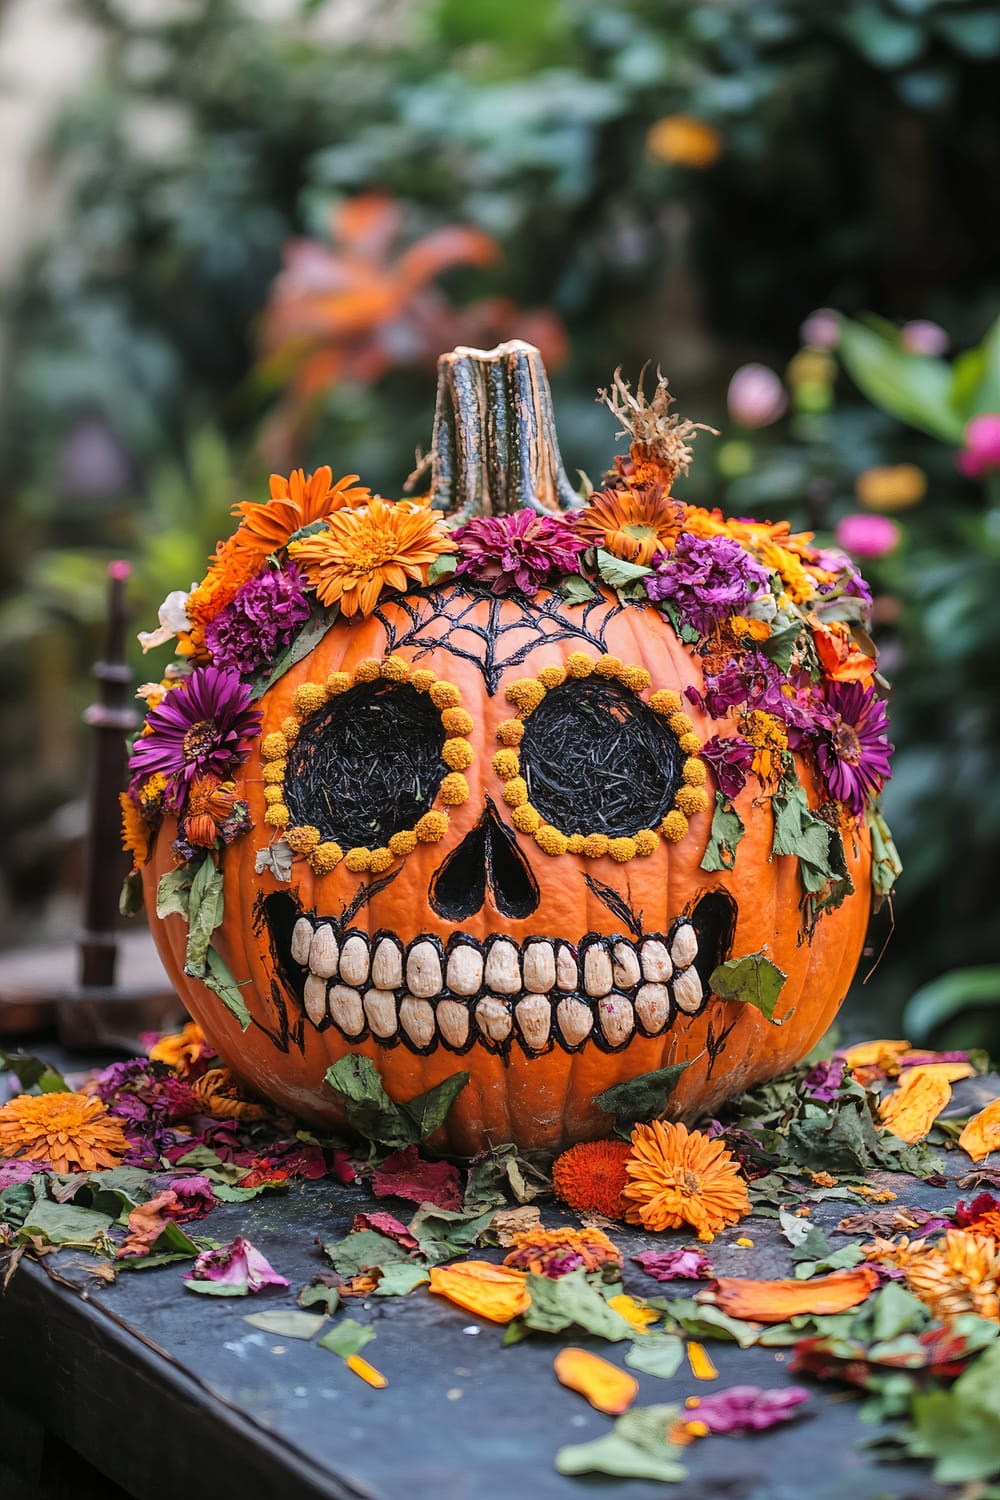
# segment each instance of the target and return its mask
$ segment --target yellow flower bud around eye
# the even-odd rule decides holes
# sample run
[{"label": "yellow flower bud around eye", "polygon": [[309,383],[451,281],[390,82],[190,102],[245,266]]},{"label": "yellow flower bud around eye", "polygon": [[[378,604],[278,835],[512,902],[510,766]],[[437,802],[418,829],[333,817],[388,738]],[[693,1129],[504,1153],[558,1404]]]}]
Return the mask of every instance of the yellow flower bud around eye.
[{"label": "yellow flower bud around eye", "polygon": [[584,652],[573,652],[568,655],[565,662],[566,671],[572,678],[584,678],[591,675],[595,667],[594,659]]},{"label": "yellow flower bud around eye", "polygon": [[441,722],[447,735],[465,737],[472,733],[474,726],[474,721],[471,714],[464,708],[452,707],[444,710],[441,715]]},{"label": "yellow flower bud around eye", "polygon": [[287,739],[283,733],[273,732],[263,738],[260,749],[261,758],[266,761],[274,761],[286,758],[289,747]]},{"label": "yellow flower bud around eye", "polygon": [[648,857],[655,852],[659,842],[657,834],[653,830],[645,829],[639,831],[634,837],[636,848],[636,854],[640,857]]},{"label": "yellow flower bud around eye", "polygon": [[604,654],[594,664],[594,673],[608,679],[619,677],[624,665],[619,658],[613,655]]},{"label": "yellow flower bud around eye", "polygon": [[674,690],[660,689],[652,694],[648,701],[650,706],[656,713],[668,717],[672,714],[680,711],[682,701],[680,693]]},{"label": "yellow flower bud around eye", "polygon": [[518,775],[508,780],[503,787],[503,799],[510,807],[516,807],[525,804],[529,799],[527,784],[524,778]]},{"label": "yellow flower bud around eye", "polygon": [[583,853],[586,840],[582,834],[575,833],[568,836],[567,841],[567,852],[573,854],[581,854]]},{"label": "yellow flower bud around eye", "polygon": [[457,686],[452,683],[442,680],[438,680],[428,689],[428,695],[432,703],[439,709],[451,708],[459,706],[461,701],[461,695]]},{"label": "yellow flower bud around eye", "polygon": [[404,857],[413,852],[418,842],[416,833],[412,830],[403,830],[391,836],[388,842],[388,846],[394,857]]},{"label": "yellow flower bud around eye", "polygon": [[272,785],[281,783],[284,779],[287,769],[287,764],[285,760],[267,762],[262,769],[262,779],[265,785]]},{"label": "yellow flower bud around eye", "polygon": [[468,782],[465,776],[459,772],[452,772],[443,778],[439,791],[442,803],[447,806],[457,806],[463,804],[468,800],[470,792]]},{"label": "yellow flower bud around eye", "polygon": [[534,833],[535,842],[544,853],[550,856],[557,856],[566,853],[569,841],[566,835],[551,825],[544,825],[537,828]]},{"label": "yellow flower bud around eye", "polygon": [[536,678],[521,678],[506,685],[505,692],[506,700],[516,706],[522,714],[530,714],[544,699],[546,689]]},{"label": "yellow flower bud around eye", "polygon": [[582,852],[587,858],[599,858],[605,856],[609,850],[610,841],[606,835],[593,833],[584,838]]},{"label": "yellow flower bud around eye", "polygon": [[444,836],[448,828],[448,815],[442,811],[432,810],[422,816],[416,825],[414,831],[419,842],[432,843],[439,842]]},{"label": "yellow flower bud around eye", "polygon": [[332,697],[341,695],[351,687],[351,676],[345,671],[335,671],[328,674],[325,683],[327,694]]},{"label": "yellow flower bud around eye", "polygon": [[562,684],[566,679],[567,673],[565,667],[558,665],[549,665],[541,669],[538,673],[538,679],[546,689],[552,689]]},{"label": "yellow flower bud around eye", "polygon": [[371,852],[368,848],[359,846],[348,851],[344,859],[345,866],[351,873],[365,873],[371,868]]},{"label": "yellow flower bud around eye", "polygon": [[520,744],[524,735],[524,725],[522,721],[515,719],[503,720],[497,727],[496,738],[502,746],[513,747]]},{"label": "yellow flower bud around eye", "polygon": [[371,851],[369,866],[370,871],[375,874],[383,873],[393,864],[395,856],[388,847],[379,847]]},{"label": "yellow flower bud around eye", "polygon": [[355,684],[369,683],[381,678],[382,664],[379,660],[368,658],[357,663],[353,671],[353,680]]},{"label": "yellow flower bud around eye", "polygon": [[381,675],[384,680],[400,683],[406,682],[410,679],[411,673],[410,665],[402,658],[391,654],[381,662]]},{"label": "yellow flower bud around eye", "polygon": [[442,759],[451,770],[464,771],[472,764],[475,758],[475,753],[473,747],[469,741],[460,737],[456,737],[445,741],[442,751]]},{"label": "yellow flower bud around eye", "polygon": [[319,829],[312,825],[301,825],[293,827],[287,827],[284,835],[293,852],[303,855],[308,855],[320,845],[321,837]]},{"label": "yellow flower bud around eye", "polygon": [[495,774],[502,780],[508,780],[519,774],[520,766],[520,758],[516,750],[508,748],[504,748],[495,753],[492,759],[492,767]]},{"label": "yellow flower bud around eye", "polygon": [[635,857],[638,851],[635,838],[630,837],[620,837],[609,840],[608,853],[612,860],[618,863],[624,863]]},{"label": "yellow flower bud around eye", "polygon": [[290,814],[288,808],[282,803],[278,802],[267,806],[264,817],[264,822],[270,826],[284,828],[290,820]]},{"label": "yellow flower bud around eye", "polygon": [[675,807],[687,817],[691,817],[706,810],[708,806],[708,795],[704,788],[699,786],[685,785],[680,788],[675,798]]},{"label": "yellow flower bud around eye", "polygon": [[533,834],[539,827],[541,823],[541,818],[539,813],[531,804],[526,802],[515,807],[511,815],[511,820],[515,828],[521,832]]},{"label": "yellow flower bud around eye", "polygon": [[410,684],[417,692],[427,693],[436,681],[436,676],[431,670],[421,668],[412,672],[410,678]]},{"label": "yellow flower bud around eye", "polygon": [[660,832],[668,842],[678,842],[688,833],[688,822],[683,813],[675,809],[666,814],[660,825]]},{"label": "yellow flower bud around eye", "polygon": [[688,785],[695,786],[703,785],[707,778],[707,768],[703,761],[694,757],[689,757],[684,764],[682,775],[684,780]]},{"label": "yellow flower bud around eye", "polygon": [[325,686],[317,683],[304,683],[297,687],[293,695],[293,705],[300,718],[308,718],[318,711],[327,701],[327,694]]},{"label": "yellow flower bud around eye", "polygon": [[341,847],[334,841],[327,841],[319,844],[309,853],[308,860],[310,866],[316,875],[321,876],[328,874],[341,862],[344,857]]}]

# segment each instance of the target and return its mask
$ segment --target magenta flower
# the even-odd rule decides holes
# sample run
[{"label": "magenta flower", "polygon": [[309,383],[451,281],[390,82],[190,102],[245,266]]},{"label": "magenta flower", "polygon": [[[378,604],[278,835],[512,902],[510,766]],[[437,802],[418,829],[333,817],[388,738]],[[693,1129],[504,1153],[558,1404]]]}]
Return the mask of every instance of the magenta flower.
[{"label": "magenta flower", "polygon": [[733,539],[723,536],[703,538],[682,532],[672,553],[658,555],[655,561],[655,574],[645,579],[647,595],[654,601],[673,601],[684,624],[690,624],[702,634],[707,634],[715,624],[745,608],[755,597],[769,589],[769,574]]},{"label": "magenta flower", "polygon": [[889,518],[879,514],[855,512],[842,517],[836,526],[835,534],[838,544],[847,551],[860,558],[875,559],[885,556],[898,546],[901,536],[900,528]]},{"label": "magenta flower", "polygon": [[840,1057],[817,1063],[807,1072],[803,1080],[803,1092],[818,1102],[829,1102],[834,1099],[843,1081],[845,1061]]},{"label": "magenta flower", "polygon": [[52,1170],[49,1162],[24,1159],[4,1161],[0,1166],[0,1191],[28,1182],[32,1176],[38,1173],[45,1173]]},{"label": "magenta flower", "polygon": [[211,775],[224,780],[250,753],[249,741],[260,733],[261,711],[250,708],[251,689],[240,681],[239,673],[233,668],[222,670],[208,666],[196,669],[181,687],[170,690],[146,718],[146,727],[152,732],[137,739],[128,766],[133,775],[144,778],[158,772],[170,778],[165,804],[176,812],[181,809],[194,776]]},{"label": "magenta flower", "polygon": [[911,353],[927,356],[940,356],[947,352],[950,342],[948,333],[940,325],[929,320],[917,319],[905,323],[900,331],[900,340],[902,347]]},{"label": "magenta flower", "polygon": [[533,595],[557,573],[579,573],[579,557],[589,544],[576,534],[570,521],[560,517],[540,515],[528,509],[511,514],[474,518],[451,533],[458,546],[459,556],[456,572],[490,584],[493,593],[500,595],[516,588],[529,597]]},{"label": "magenta flower", "polygon": [[290,563],[281,569],[270,569],[243,585],[232,600],[207,626],[205,632],[206,644],[216,664],[235,668],[244,676],[252,674],[260,664],[274,657],[278,650],[287,645],[298,629],[309,618],[310,608],[305,591],[305,577],[294,564]]},{"label": "magenta flower", "polygon": [[168,1185],[179,1201],[171,1216],[180,1222],[201,1218],[215,1206],[216,1200],[211,1181],[203,1175],[195,1174],[188,1176],[171,1178]]},{"label": "magenta flower", "polygon": [[661,1282],[668,1282],[680,1279],[699,1279],[712,1277],[713,1273],[711,1263],[703,1251],[694,1247],[661,1251],[652,1250],[640,1252],[632,1258],[646,1274]]},{"label": "magenta flower", "polygon": [[737,369],[731,379],[727,394],[728,411],[733,421],[747,428],[763,428],[778,420],[787,407],[787,395],[779,376],[767,366],[759,363],[749,363]]},{"label": "magenta flower", "polygon": [[700,754],[712,769],[721,791],[726,798],[735,798],[743,789],[750,771],[754,752],[752,746],[740,735],[726,737],[714,736],[704,745]]},{"label": "magenta flower", "polygon": [[797,1408],[808,1399],[808,1393],[803,1387],[791,1386],[766,1390],[754,1386],[735,1386],[699,1399],[693,1408],[689,1402],[690,1416],[686,1419],[704,1423],[712,1434],[746,1433],[762,1431],[795,1417],[798,1413]]},{"label": "magenta flower", "polygon": [[264,1256],[242,1237],[237,1237],[231,1244],[215,1250],[207,1250],[198,1255],[190,1272],[185,1274],[184,1280],[190,1290],[214,1295],[241,1296],[258,1292],[268,1285],[288,1286],[288,1280],[276,1273]]},{"label": "magenta flower", "polygon": [[964,434],[965,447],[957,457],[957,464],[962,473],[973,479],[983,478],[987,473],[1000,469],[1000,412],[976,416],[967,424]]},{"label": "magenta flower", "polygon": [[837,312],[829,308],[820,308],[813,311],[801,325],[800,333],[803,343],[812,347],[825,350],[834,350],[840,341],[840,320]]},{"label": "magenta flower", "polygon": [[827,684],[816,754],[821,773],[832,798],[845,804],[857,818],[862,815],[867,797],[877,794],[890,774],[890,758],[893,748],[887,738],[888,722],[885,705],[877,698],[873,687],[864,688],[860,682]]}]

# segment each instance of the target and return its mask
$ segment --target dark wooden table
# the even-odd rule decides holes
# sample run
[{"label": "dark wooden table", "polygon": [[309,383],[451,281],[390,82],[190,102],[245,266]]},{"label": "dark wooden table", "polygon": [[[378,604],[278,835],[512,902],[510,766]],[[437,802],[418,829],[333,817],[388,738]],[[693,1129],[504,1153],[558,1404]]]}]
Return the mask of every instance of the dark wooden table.
[{"label": "dark wooden table", "polygon": [[[0,1428],[0,1497],[17,1500],[117,1500],[120,1493],[142,1500],[359,1500],[571,1500],[590,1493],[630,1500],[723,1500],[873,1500],[884,1496],[921,1500],[950,1494],[915,1465],[878,1465],[860,1446],[877,1432],[859,1420],[857,1403],[835,1386],[813,1384],[808,1416],[754,1438],[708,1438],[686,1450],[690,1477],[681,1484],[559,1476],[552,1463],[558,1447],[602,1435],[612,1422],[556,1383],[553,1356],[568,1340],[536,1336],[505,1350],[502,1328],[481,1321],[422,1288],[403,1299],[353,1301],[346,1314],[374,1325],[378,1336],[364,1353],[389,1380],[386,1390],[373,1390],[321,1347],[260,1332],[242,1320],[247,1312],[293,1306],[299,1289],[324,1266],[319,1242],[345,1235],[358,1209],[374,1205],[365,1193],[325,1182],[297,1183],[286,1194],[219,1208],[197,1227],[223,1241],[242,1232],[291,1283],[245,1299],[200,1298],[182,1288],[183,1264],[120,1275],[112,1286],[94,1281],[89,1256],[63,1251],[40,1264],[22,1261],[0,1306],[0,1395],[6,1420]],[[685,1365],[670,1382],[641,1374],[639,1404],[659,1403],[740,1383],[770,1386],[788,1383],[786,1351],[710,1344],[720,1377],[709,1386],[693,1381]],[[717,1274],[790,1275],[790,1251],[775,1222],[757,1219],[720,1236],[710,1250]],[[887,1177],[902,1204],[948,1209],[957,1191]],[[659,1287],[626,1259],[626,1290],[689,1296],[695,1283]],[[828,1230],[858,1206],[831,1200],[814,1206],[811,1220]],[[627,1257],[654,1240],[623,1228],[613,1235]],[[627,1346],[573,1339],[620,1363]],[[551,1204],[542,1210],[547,1223],[567,1222]],[[735,1246],[740,1233],[753,1236],[752,1250]],[[407,1206],[388,1200],[377,1204],[407,1214]]]}]

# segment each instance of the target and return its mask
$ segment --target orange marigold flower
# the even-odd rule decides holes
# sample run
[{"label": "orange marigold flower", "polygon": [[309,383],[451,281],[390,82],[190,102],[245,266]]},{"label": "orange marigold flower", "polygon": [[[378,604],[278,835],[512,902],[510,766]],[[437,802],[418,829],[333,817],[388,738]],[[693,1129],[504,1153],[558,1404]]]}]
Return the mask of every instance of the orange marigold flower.
[{"label": "orange marigold flower", "polygon": [[625,1169],[628,1179],[623,1194],[627,1204],[626,1220],[655,1232],[688,1224],[697,1230],[699,1240],[710,1241],[720,1229],[737,1222],[751,1210],[746,1183],[724,1142],[677,1124],[655,1121],[650,1125],[636,1125]]},{"label": "orange marigold flower", "polygon": [[134,865],[137,869],[145,864],[149,857],[151,828],[143,816],[140,809],[127,792],[120,792],[119,799],[122,817],[122,842],[124,850],[132,855]]},{"label": "orange marigold flower", "polygon": [[968,1312],[995,1321],[1000,1321],[1000,1248],[992,1236],[986,1236],[959,1229],[948,1229],[938,1247],[913,1256],[904,1267],[906,1282],[911,1291],[929,1306],[936,1318],[948,1320]]},{"label": "orange marigold flower", "polygon": [[207,775],[196,778],[192,781],[185,809],[184,830],[188,842],[199,847],[211,848],[215,841],[218,828],[232,816],[235,800],[235,787],[233,782],[220,782],[215,776]]},{"label": "orange marigold flower", "polygon": [[198,1099],[200,1112],[215,1118],[240,1120],[245,1123],[255,1123],[269,1118],[271,1112],[267,1106],[245,1096],[242,1084],[228,1068],[220,1066],[211,1069],[201,1076],[192,1086]]},{"label": "orange marigold flower", "polygon": [[684,518],[682,505],[665,493],[660,484],[634,490],[611,489],[592,493],[587,507],[576,515],[576,528],[579,535],[620,558],[647,567],[657,552],[672,550]]},{"label": "orange marigold flower", "polygon": [[405,590],[410,582],[425,583],[430,562],[454,545],[439,524],[443,514],[436,510],[414,510],[388,503],[374,495],[368,503],[356,509],[342,509],[329,516],[324,530],[290,545],[289,554],[303,567],[321,602],[329,606],[338,602],[345,616],[372,614],[384,589]]},{"label": "orange marigold flower", "polygon": [[80,1093],[61,1092],[16,1096],[0,1109],[0,1155],[48,1162],[57,1173],[98,1170],[116,1166],[129,1148],[122,1121],[109,1113],[99,1098]]},{"label": "orange marigold flower", "polygon": [[241,524],[233,539],[239,547],[253,550],[262,556],[284,547],[294,532],[318,520],[325,519],[336,510],[366,503],[370,496],[369,488],[355,484],[358,478],[355,473],[332,482],[332,468],[322,465],[307,480],[302,469],[294,470],[287,479],[274,473],[270,477],[270,500],[266,502],[243,502],[233,507],[232,514],[241,518]]},{"label": "orange marigold flower", "polygon": [[562,1227],[550,1230],[537,1229],[514,1234],[511,1239],[511,1248],[502,1264],[555,1279],[580,1268],[589,1272],[611,1268],[611,1276],[605,1279],[619,1280],[623,1259],[621,1252],[601,1229]]},{"label": "orange marigold flower", "polygon": [[187,1073],[191,1066],[202,1058],[209,1050],[200,1027],[193,1021],[188,1021],[180,1032],[163,1035],[148,1051],[149,1060],[160,1062],[173,1069],[183,1076]]},{"label": "orange marigold flower", "polygon": [[557,1158],[553,1165],[553,1189],[557,1197],[577,1212],[599,1212],[610,1218],[623,1218],[625,1209],[622,1193],[626,1183],[625,1164],[631,1149],[628,1143],[614,1140],[581,1143],[572,1147]]}]

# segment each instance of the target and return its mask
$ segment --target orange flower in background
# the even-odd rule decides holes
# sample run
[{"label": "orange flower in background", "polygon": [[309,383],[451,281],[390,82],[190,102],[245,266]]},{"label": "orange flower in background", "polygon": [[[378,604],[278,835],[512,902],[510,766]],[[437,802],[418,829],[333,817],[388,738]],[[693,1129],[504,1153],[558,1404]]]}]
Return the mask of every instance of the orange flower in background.
[{"label": "orange flower in background", "polygon": [[650,128],[645,139],[648,154],[659,162],[701,170],[711,167],[719,158],[723,149],[723,137],[712,125],[686,114],[676,113],[660,118]]},{"label": "orange flower in background", "polygon": [[471,1312],[498,1323],[507,1323],[527,1310],[532,1300],[526,1288],[526,1272],[482,1261],[455,1262],[447,1267],[431,1267],[430,1272],[430,1290],[445,1297]]},{"label": "orange flower in background", "polygon": [[852,1269],[804,1280],[785,1279],[771,1280],[754,1280],[738,1278],[718,1278],[706,1289],[696,1294],[696,1302],[715,1305],[731,1316],[760,1323],[779,1323],[803,1314],[832,1314],[845,1311],[863,1302],[879,1284],[879,1275],[872,1266],[861,1265]]},{"label": "orange flower in background", "polygon": [[365,503],[370,498],[370,489],[356,483],[358,476],[353,474],[342,477],[334,483],[330,466],[321,466],[306,479],[303,469],[294,470],[286,479],[274,473],[270,478],[270,500],[266,502],[243,502],[233,507],[232,514],[242,519],[234,538],[239,547],[269,553],[284,547],[294,532],[328,516],[336,510]]},{"label": "orange flower in background", "polygon": [[56,1173],[99,1170],[116,1166],[129,1148],[122,1121],[109,1113],[100,1099],[85,1094],[61,1092],[16,1096],[0,1109],[0,1155],[49,1162]]},{"label": "orange flower in background", "polygon": [[610,1218],[624,1218],[625,1204],[622,1195],[627,1179],[625,1164],[631,1152],[631,1146],[624,1141],[609,1140],[582,1143],[572,1147],[557,1158],[552,1169],[554,1194],[578,1213],[598,1212]]},{"label": "orange flower in background", "polygon": [[860,505],[867,509],[884,512],[893,512],[907,509],[919,503],[927,493],[928,481],[924,471],[912,463],[873,466],[862,472],[855,481],[855,494]]},{"label": "orange flower in background", "polygon": [[959,1138],[958,1144],[974,1161],[978,1162],[995,1150],[1000,1149],[1000,1099],[993,1101],[968,1121]]},{"label": "orange flower in background", "polygon": [[574,515],[577,534],[621,559],[647,567],[657,552],[671,550],[682,527],[683,507],[657,484],[634,490],[611,489],[592,493],[586,508]]},{"label": "orange flower in background", "polygon": [[454,548],[450,537],[441,527],[442,512],[408,505],[395,506],[376,496],[360,508],[338,510],[329,516],[324,530],[289,545],[289,555],[302,566],[322,603],[328,606],[338,602],[345,616],[372,614],[384,589],[405,590],[410,582],[426,583],[429,564],[439,555]]},{"label": "orange flower in background", "polygon": [[656,1231],[679,1228],[686,1223],[695,1228],[701,1241],[711,1241],[720,1229],[735,1223],[751,1211],[746,1183],[724,1142],[677,1124],[655,1121],[650,1125],[638,1125],[632,1133],[630,1154],[625,1166],[629,1180],[624,1190],[628,1222]]},{"label": "orange flower in background", "polygon": [[149,1050],[148,1055],[150,1060],[162,1063],[183,1075],[187,1072],[191,1065],[198,1061],[207,1049],[204,1036],[196,1022],[188,1021],[180,1033],[165,1034]]},{"label": "orange flower in background", "polygon": [[969,1312],[996,1322],[1000,1320],[1000,1248],[994,1238],[959,1229],[948,1229],[938,1247],[913,1256],[904,1267],[906,1282],[911,1291],[929,1306],[935,1317],[946,1320]]},{"label": "orange flower in background", "polygon": [[951,1100],[951,1087],[947,1078],[924,1067],[917,1066],[907,1070],[894,1092],[880,1102],[878,1112],[881,1123],[898,1138],[908,1144],[914,1144],[925,1139],[937,1118]]}]

